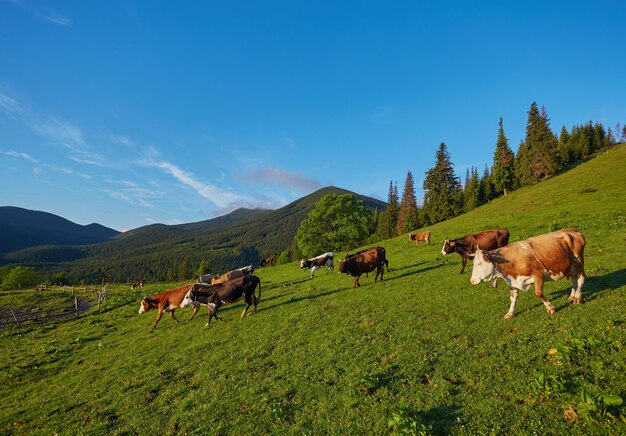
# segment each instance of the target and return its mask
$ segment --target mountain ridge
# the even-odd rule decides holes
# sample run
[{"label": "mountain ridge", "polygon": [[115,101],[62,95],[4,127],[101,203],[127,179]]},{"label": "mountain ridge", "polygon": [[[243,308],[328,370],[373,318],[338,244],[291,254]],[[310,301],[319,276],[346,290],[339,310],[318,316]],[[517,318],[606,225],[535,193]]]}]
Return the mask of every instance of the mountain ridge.
[{"label": "mountain ridge", "polygon": [[6,253],[1,260],[4,264],[34,266],[42,276],[48,277],[59,271],[66,271],[73,280],[99,280],[102,275],[108,280],[124,280],[130,277],[162,280],[169,269],[187,260],[193,270],[201,261],[209,259],[215,271],[222,271],[246,264],[258,262],[259,257],[276,256],[291,244],[300,222],[304,220],[319,198],[327,194],[352,194],[368,208],[382,210],[386,206],[384,202],[333,186],[329,186],[302,197],[276,210],[252,209],[241,208],[220,217],[192,223],[171,225],[153,224],[118,234],[106,241],[89,245],[57,245],[33,246]]}]

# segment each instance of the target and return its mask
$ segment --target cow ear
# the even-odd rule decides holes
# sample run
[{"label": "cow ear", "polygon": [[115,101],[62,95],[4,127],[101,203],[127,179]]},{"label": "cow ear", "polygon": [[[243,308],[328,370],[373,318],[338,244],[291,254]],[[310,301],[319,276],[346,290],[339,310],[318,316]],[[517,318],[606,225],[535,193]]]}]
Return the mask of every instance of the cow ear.
[{"label": "cow ear", "polygon": [[453,241],[451,242],[449,242],[450,247],[453,247],[457,244]]}]

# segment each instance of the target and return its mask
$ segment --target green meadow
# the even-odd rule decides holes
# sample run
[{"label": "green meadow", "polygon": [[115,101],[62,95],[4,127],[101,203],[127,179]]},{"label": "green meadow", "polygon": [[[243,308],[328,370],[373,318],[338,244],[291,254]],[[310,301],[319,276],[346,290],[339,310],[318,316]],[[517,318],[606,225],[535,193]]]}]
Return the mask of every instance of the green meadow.
[{"label": "green meadow", "polygon": [[[352,278],[338,273],[338,261],[345,253],[336,253],[335,273],[318,270],[314,279],[296,263],[256,270],[263,287],[258,313],[241,320],[242,302],[220,309],[223,320],[206,327],[206,307],[188,324],[191,309],[177,309],[178,325],[165,315],[153,334],[149,332],[157,311],[137,315],[141,297],[173,287],[178,283],[151,285],[139,292],[113,285],[108,301],[77,319],[0,329],[0,433],[7,434],[451,434],[626,434],[626,144],[622,144],[552,179],[516,191],[464,215],[430,227],[433,244],[416,246],[405,236],[378,243],[386,248],[390,270],[376,285],[372,274],[361,277],[361,288],[352,289]],[[488,284],[470,285],[471,261],[462,276],[459,255],[440,256],[442,240],[501,226],[511,230],[511,242],[566,227],[577,227],[587,238],[585,254],[587,280],[581,305],[569,305],[570,281],[548,282],[544,293],[558,310],[551,316],[532,292],[521,293],[513,320],[502,319],[509,306],[508,289],[502,280],[495,290]],[[0,305],[36,302],[36,295],[2,295]]]}]

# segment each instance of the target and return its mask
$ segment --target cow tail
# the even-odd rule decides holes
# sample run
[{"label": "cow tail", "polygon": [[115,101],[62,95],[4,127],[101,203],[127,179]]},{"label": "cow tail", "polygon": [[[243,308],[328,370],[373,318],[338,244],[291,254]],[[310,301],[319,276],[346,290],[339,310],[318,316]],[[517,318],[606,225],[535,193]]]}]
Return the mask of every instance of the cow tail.
[{"label": "cow tail", "polygon": [[259,278],[258,286],[258,290],[257,305],[260,302],[261,298],[261,282]]},{"label": "cow tail", "polygon": [[386,258],[385,261],[384,260],[387,270],[388,273],[389,271],[389,266],[388,261]]}]

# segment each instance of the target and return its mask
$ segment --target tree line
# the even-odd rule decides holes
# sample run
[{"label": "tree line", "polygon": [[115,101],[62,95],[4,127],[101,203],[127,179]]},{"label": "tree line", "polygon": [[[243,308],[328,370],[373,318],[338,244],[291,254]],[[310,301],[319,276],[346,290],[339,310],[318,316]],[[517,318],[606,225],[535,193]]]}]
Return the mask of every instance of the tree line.
[{"label": "tree line", "polygon": [[564,126],[558,138],[552,131],[547,111],[533,102],[528,112],[525,139],[521,141],[516,155],[511,148],[500,117],[492,166],[486,165],[481,175],[477,167],[472,167],[466,171],[464,184],[455,173],[453,164],[445,143],[441,143],[436,151],[434,167],[426,171],[423,184],[424,198],[422,206],[418,205],[415,196],[413,174],[408,170],[401,199],[398,194],[397,183],[390,182],[386,209],[380,214],[376,234],[378,240],[386,239],[446,220],[470,211],[498,197],[503,196],[518,188],[529,186],[556,175],[597,152],[611,147],[617,143],[626,141],[626,126],[616,125],[614,129],[606,129],[600,122],[575,125],[569,130]]}]

